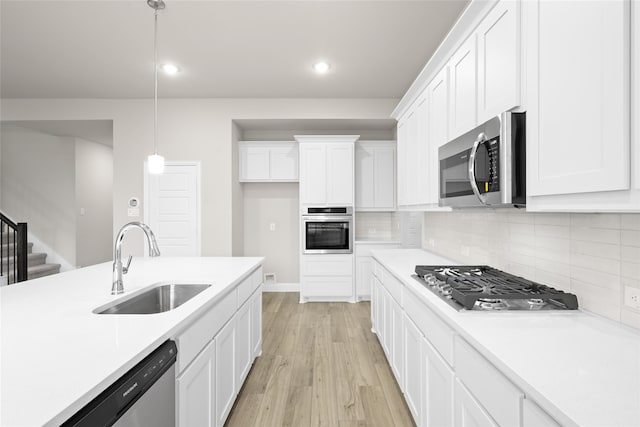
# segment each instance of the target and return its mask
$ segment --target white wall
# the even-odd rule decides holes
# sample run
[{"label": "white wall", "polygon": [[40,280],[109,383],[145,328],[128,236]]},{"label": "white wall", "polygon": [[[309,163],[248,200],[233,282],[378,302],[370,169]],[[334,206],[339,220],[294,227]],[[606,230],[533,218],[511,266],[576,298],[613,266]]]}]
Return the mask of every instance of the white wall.
[{"label": "white wall", "polygon": [[[394,99],[172,99],[159,101],[159,151],[168,161],[199,160],[202,166],[202,256],[229,255],[233,254],[233,190],[232,119],[387,119],[398,100]],[[66,120],[107,119],[113,120],[114,192],[114,233],[125,223],[136,218],[127,217],[127,201],[131,196],[143,197],[143,161],[153,151],[153,100],[63,99],[2,99],[1,110],[3,120]],[[123,250],[138,255],[143,253],[143,236],[132,237],[125,244]]]},{"label": "white wall", "polygon": [[528,213],[517,210],[491,210],[487,209],[434,213],[425,213],[423,227],[423,248],[436,252],[465,264],[487,264],[514,274],[576,294],[581,308],[640,329],[640,312],[623,306],[625,286],[640,288],[640,214],[574,214]]},{"label": "white wall", "polygon": [[87,266],[112,260],[113,254],[112,238],[113,218],[113,152],[111,148],[104,145],[81,139],[75,138],[75,202],[77,221],[76,236],[76,266]]},{"label": "white wall", "polygon": [[75,187],[75,141],[71,138],[61,138],[11,125],[2,126],[1,133],[3,154],[1,159],[0,176],[3,190],[0,205],[1,209],[16,222],[28,222],[28,232],[34,235],[45,245],[54,249],[67,265],[76,265],[76,216],[74,191]]},{"label": "white wall", "polygon": [[239,181],[239,147],[238,142],[241,138],[242,133],[235,121],[232,125],[232,183],[232,203],[233,207],[232,220],[232,256],[240,256],[244,255],[244,193],[243,186]]},{"label": "white wall", "polygon": [[[244,183],[244,256],[266,256],[263,268],[264,273],[276,273],[278,283],[299,283],[299,258],[300,254],[299,237],[300,232],[299,203],[299,183]],[[275,231],[269,230],[272,222],[275,226]]]}]

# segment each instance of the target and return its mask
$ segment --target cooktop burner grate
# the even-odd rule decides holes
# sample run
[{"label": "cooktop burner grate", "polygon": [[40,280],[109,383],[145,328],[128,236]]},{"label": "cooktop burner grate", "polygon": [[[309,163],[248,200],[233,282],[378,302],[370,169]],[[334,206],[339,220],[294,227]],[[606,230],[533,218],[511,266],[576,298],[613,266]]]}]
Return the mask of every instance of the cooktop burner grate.
[{"label": "cooktop burner grate", "polygon": [[450,297],[461,304],[467,309],[471,310],[478,301],[486,303],[487,300],[526,300],[533,301],[532,305],[540,301],[547,301],[567,309],[578,309],[577,299],[575,295],[513,275],[485,265],[479,266],[416,266],[415,272],[421,278],[433,276],[451,287]]}]

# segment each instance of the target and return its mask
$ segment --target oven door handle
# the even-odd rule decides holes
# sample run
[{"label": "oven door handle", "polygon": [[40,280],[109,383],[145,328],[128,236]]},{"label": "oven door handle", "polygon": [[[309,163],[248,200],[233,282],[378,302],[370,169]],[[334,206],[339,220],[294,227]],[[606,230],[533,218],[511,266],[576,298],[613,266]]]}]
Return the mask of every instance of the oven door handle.
[{"label": "oven door handle", "polygon": [[480,192],[476,182],[475,163],[478,147],[479,149],[480,144],[486,141],[486,135],[482,131],[476,139],[471,149],[468,164],[468,176],[470,181],[471,187],[474,193],[480,201],[482,205],[489,206],[482,194]]}]

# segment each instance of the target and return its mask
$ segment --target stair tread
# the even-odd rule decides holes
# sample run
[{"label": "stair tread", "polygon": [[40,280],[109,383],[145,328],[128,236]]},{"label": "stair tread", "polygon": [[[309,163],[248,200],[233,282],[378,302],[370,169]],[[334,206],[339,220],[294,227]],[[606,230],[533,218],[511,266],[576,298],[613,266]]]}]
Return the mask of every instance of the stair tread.
[{"label": "stair tread", "polygon": [[[47,254],[45,253],[28,253],[27,256],[28,259],[38,258],[45,257],[46,259]],[[2,257],[2,262],[6,262],[7,259],[13,259],[13,254],[6,256],[6,253],[5,256]]]},{"label": "stair tread", "polygon": [[58,269],[62,266],[59,264],[55,264],[49,263],[51,264],[44,263],[46,264],[41,264],[33,266],[28,267],[28,273],[42,272],[45,271]]}]

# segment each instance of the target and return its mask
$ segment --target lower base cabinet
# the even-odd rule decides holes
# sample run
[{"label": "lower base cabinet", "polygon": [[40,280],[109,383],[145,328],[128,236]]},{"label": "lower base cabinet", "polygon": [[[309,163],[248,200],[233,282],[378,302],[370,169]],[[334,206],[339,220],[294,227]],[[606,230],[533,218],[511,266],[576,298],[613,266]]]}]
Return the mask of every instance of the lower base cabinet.
[{"label": "lower base cabinet", "polygon": [[458,379],[455,379],[454,421],[453,425],[461,427],[498,427],[498,426],[474,397]]},{"label": "lower base cabinet", "polygon": [[232,408],[236,395],[236,318],[234,317],[220,332],[215,340],[216,354],[216,373],[215,378],[216,416],[217,426],[222,426]]},{"label": "lower base cabinet", "polygon": [[421,356],[423,377],[422,390],[422,425],[430,427],[456,425],[453,421],[454,383],[455,373],[427,340],[423,337],[422,342],[422,351]]},{"label": "lower base cabinet", "polygon": [[212,340],[201,352],[187,369],[178,377],[176,386],[177,394],[177,423],[178,427],[197,426],[215,426],[216,415],[215,410],[215,373],[216,367],[215,340]]},{"label": "lower base cabinet", "polygon": [[422,371],[422,342],[423,338],[419,330],[411,320],[405,316],[404,323],[404,344],[405,348],[404,355],[404,364],[406,374],[405,379],[405,389],[404,393],[406,402],[413,416],[417,426],[424,425],[422,419],[422,391],[424,374]]},{"label": "lower base cabinet", "polygon": [[[230,291],[209,311],[178,336],[179,355],[198,355],[183,359],[181,371],[177,374],[176,385],[176,404],[177,410],[176,423],[177,427],[223,427],[241,387],[247,376],[256,357],[260,355],[262,350],[262,292],[261,285],[262,269],[259,268],[236,289]],[[211,317],[211,312],[220,315]],[[219,320],[219,324],[210,320]],[[180,353],[184,349],[192,350]]]}]

